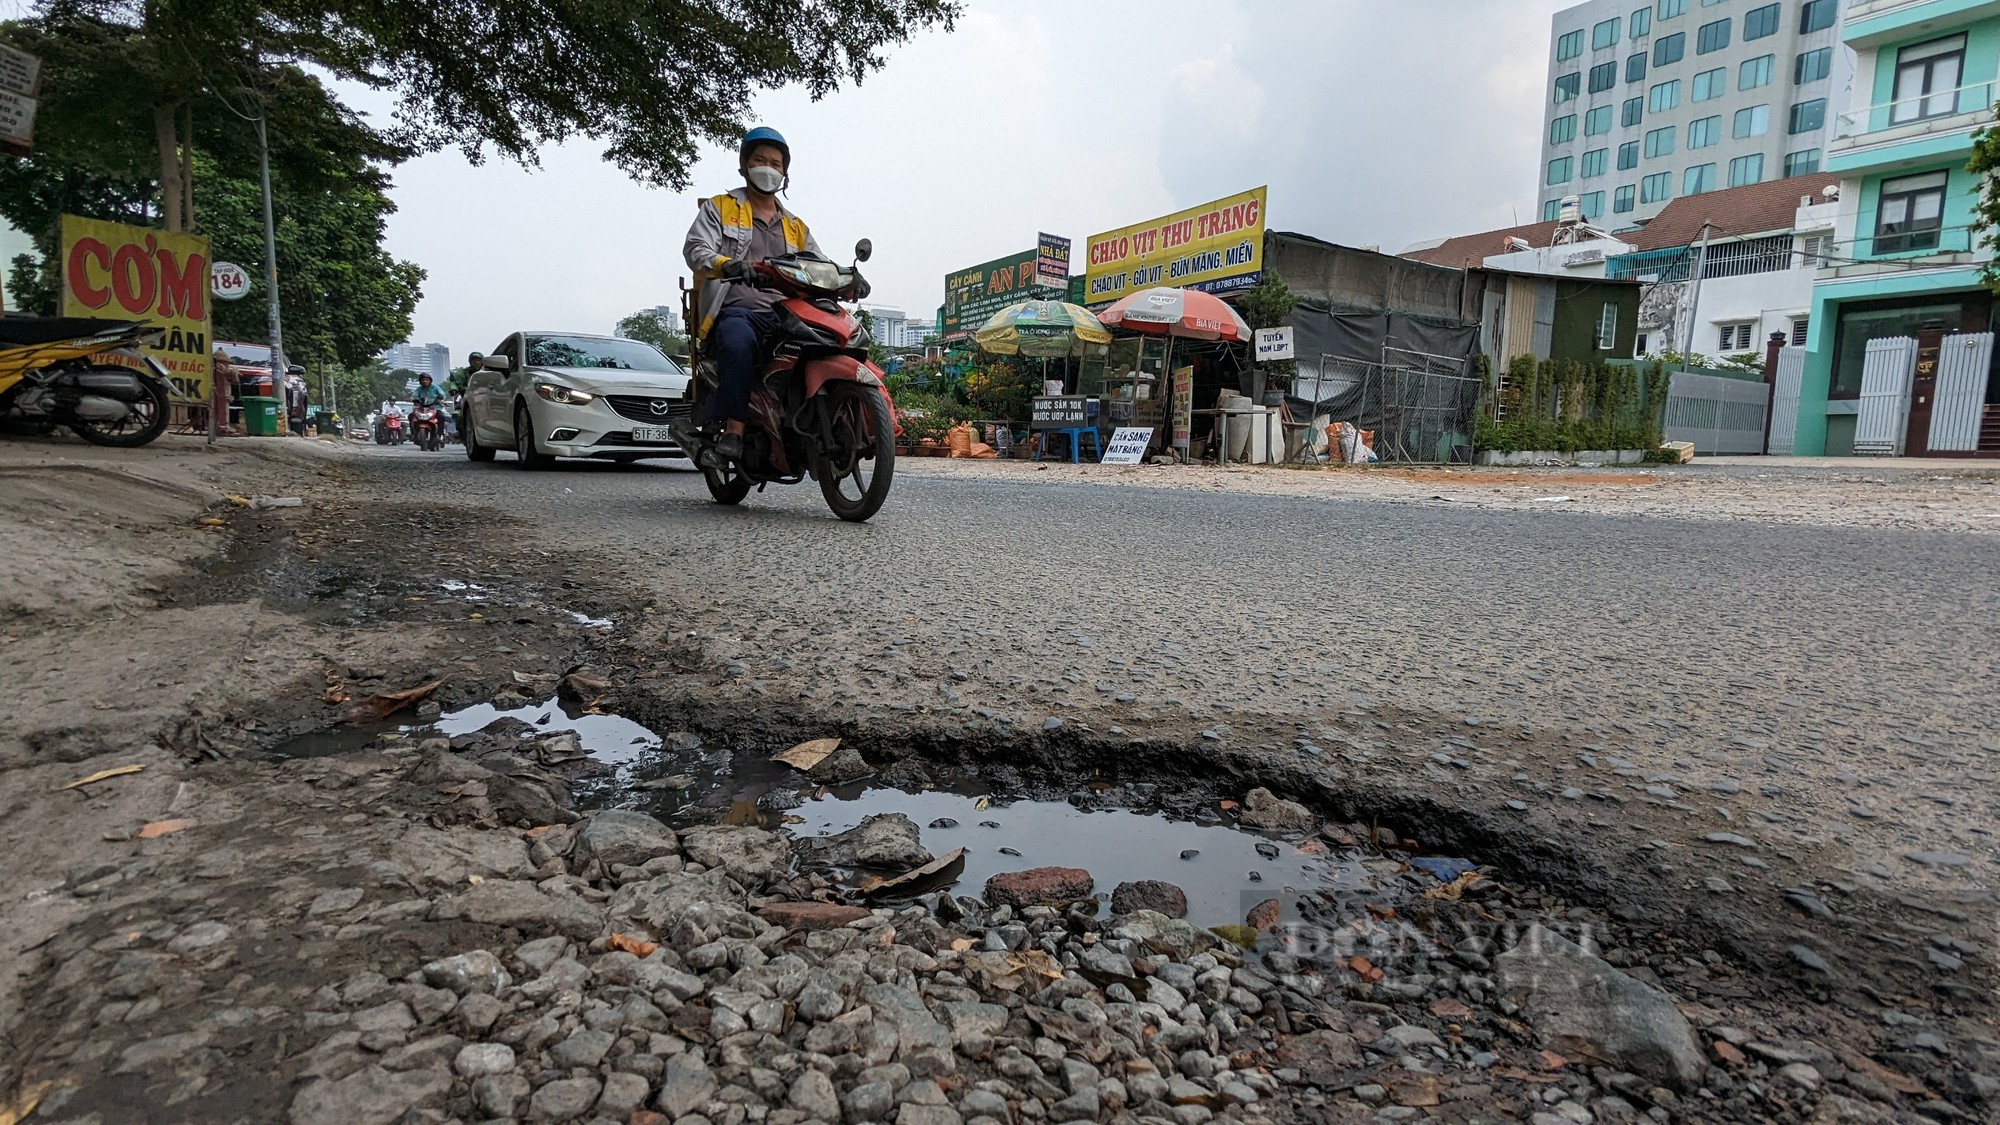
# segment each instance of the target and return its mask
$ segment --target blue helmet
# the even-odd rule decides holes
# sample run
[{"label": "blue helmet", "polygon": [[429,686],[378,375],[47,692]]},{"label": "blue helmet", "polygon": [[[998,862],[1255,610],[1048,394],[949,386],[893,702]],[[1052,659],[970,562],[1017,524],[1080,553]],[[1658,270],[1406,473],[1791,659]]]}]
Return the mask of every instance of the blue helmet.
[{"label": "blue helmet", "polygon": [[753,147],[760,144],[768,144],[776,147],[780,150],[784,163],[785,170],[788,174],[791,155],[788,143],[777,130],[761,126],[752,129],[745,133],[739,145],[739,164],[744,163]]}]

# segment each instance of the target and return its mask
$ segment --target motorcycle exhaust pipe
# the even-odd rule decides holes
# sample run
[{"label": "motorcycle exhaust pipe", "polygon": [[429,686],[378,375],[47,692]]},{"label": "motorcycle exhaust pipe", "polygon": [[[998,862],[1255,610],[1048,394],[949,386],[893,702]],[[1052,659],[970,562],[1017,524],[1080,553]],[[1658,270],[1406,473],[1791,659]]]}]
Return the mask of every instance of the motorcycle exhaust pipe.
[{"label": "motorcycle exhaust pipe", "polygon": [[63,381],[86,395],[103,397],[117,400],[122,403],[142,402],[151,396],[139,376],[111,371],[93,370],[78,373]]},{"label": "motorcycle exhaust pipe", "polygon": [[123,420],[131,409],[127,403],[118,399],[91,394],[82,396],[71,409],[72,413],[81,420],[92,422],[114,423]]}]

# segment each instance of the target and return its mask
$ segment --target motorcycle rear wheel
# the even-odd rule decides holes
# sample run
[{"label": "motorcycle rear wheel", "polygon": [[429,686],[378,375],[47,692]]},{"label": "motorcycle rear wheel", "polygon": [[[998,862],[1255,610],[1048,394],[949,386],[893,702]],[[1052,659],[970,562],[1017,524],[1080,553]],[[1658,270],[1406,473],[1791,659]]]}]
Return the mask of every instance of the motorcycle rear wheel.
[{"label": "motorcycle rear wheel", "polygon": [[817,474],[825,500],[836,516],[849,522],[865,522],[877,513],[886,500],[894,476],[894,424],[887,398],[878,388],[855,382],[832,383],[823,393],[828,400],[824,407],[833,413],[833,432],[859,436],[854,444],[859,453],[851,466],[837,466],[820,457]]},{"label": "motorcycle rear wheel", "polygon": [[[93,444],[110,447],[131,448],[147,445],[164,433],[169,423],[169,400],[165,385],[155,379],[141,375],[140,380],[147,392],[147,398],[138,402],[129,403],[126,417],[116,423],[77,420],[69,423],[70,428],[82,439]],[[130,369],[122,367],[109,367],[104,370],[124,375],[132,374]]]}]

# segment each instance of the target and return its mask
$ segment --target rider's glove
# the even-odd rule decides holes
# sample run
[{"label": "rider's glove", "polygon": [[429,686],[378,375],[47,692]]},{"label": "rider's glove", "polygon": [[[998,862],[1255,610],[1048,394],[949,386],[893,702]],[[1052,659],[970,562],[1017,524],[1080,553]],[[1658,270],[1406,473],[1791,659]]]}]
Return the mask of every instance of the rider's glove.
[{"label": "rider's glove", "polygon": [[749,263],[742,258],[726,259],[721,265],[719,271],[719,276],[724,279],[738,281],[743,280],[749,275]]}]

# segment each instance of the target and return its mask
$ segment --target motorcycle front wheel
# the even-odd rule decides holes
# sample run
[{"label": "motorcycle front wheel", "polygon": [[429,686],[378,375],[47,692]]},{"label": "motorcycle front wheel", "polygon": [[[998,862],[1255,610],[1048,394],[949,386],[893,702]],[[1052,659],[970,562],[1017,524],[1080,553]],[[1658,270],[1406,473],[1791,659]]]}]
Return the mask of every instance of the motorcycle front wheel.
[{"label": "motorcycle front wheel", "polygon": [[817,475],[828,507],[843,521],[864,522],[877,513],[886,500],[894,473],[894,424],[888,401],[880,389],[855,382],[839,382],[830,384],[822,393],[826,398],[823,408],[831,413],[830,433],[845,444],[852,457],[851,463],[837,465],[823,455],[818,458]]},{"label": "motorcycle front wheel", "polygon": [[700,465],[706,484],[715,502],[722,505],[737,505],[746,497],[751,488],[751,482],[743,473],[738,465],[732,463],[723,468],[718,469],[705,464]]},{"label": "motorcycle front wheel", "polygon": [[[126,415],[117,422],[105,422],[78,420],[69,423],[71,429],[85,441],[102,446],[128,448],[143,446],[157,439],[167,428],[169,421],[169,399],[165,385],[155,379],[142,376],[140,380],[146,392],[146,398],[129,403]],[[129,376],[132,370],[122,367],[107,367],[105,371]]]}]

